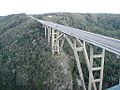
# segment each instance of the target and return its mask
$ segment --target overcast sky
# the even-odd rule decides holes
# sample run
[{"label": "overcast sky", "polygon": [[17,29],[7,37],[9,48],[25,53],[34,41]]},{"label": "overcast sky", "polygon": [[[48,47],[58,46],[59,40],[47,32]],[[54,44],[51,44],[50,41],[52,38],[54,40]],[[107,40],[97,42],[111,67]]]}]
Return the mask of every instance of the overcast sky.
[{"label": "overcast sky", "polygon": [[87,13],[119,13],[120,15],[120,0],[0,0],[0,16],[11,14],[21,13],[34,14],[48,13],[53,12],[70,12]]}]

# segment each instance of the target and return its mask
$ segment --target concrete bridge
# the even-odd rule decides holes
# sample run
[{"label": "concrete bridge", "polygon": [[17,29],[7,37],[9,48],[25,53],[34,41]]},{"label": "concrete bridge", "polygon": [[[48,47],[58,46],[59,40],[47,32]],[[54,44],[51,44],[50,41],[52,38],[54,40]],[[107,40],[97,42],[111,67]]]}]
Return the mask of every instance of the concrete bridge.
[{"label": "concrete bridge", "polygon": [[[103,73],[104,67],[104,62],[105,52],[106,50],[116,54],[119,58],[120,54],[120,40],[109,37],[104,36],[92,33],[78,29],[77,29],[70,27],[66,26],[51,22],[45,21],[40,20],[31,16],[29,16],[33,19],[39,22],[44,25],[45,31],[45,38],[47,38],[49,43],[51,43],[52,50],[52,54],[60,54],[61,51],[64,44],[65,39],[67,40],[73,51],[79,73],[80,78],[82,83],[82,86],[84,90],[87,90],[87,86],[85,84],[84,77],[81,66],[79,58],[79,52],[83,52],[84,58],[85,56],[85,60],[89,73],[89,81],[88,90],[102,90]],[[94,65],[94,61],[97,59],[98,61],[98,57],[100,60],[100,66],[98,66]],[[95,46],[101,48],[101,52],[98,53],[95,51],[93,46]],[[86,49],[86,42],[90,47],[90,55],[88,55],[88,53]],[[95,72],[99,72],[99,78],[96,78],[93,73]],[[100,83],[99,84],[97,87],[96,83]],[[95,54],[96,53],[98,54]]]}]

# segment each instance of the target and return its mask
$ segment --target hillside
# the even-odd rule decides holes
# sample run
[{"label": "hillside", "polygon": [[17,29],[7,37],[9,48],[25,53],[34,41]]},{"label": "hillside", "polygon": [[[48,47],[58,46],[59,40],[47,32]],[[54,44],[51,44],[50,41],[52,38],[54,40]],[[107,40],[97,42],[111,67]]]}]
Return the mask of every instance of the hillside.
[{"label": "hillside", "polygon": [[[87,14],[73,13],[47,13],[49,14],[37,15],[33,15],[37,18],[41,19],[58,23],[72,27],[84,30],[95,33],[111,37],[118,39],[120,39],[120,14],[93,14],[85,13]],[[106,52],[105,63],[104,77],[103,84],[103,90],[108,87],[112,86],[118,83],[119,82],[120,70],[120,60],[117,59],[115,55],[109,52]],[[81,62],[83,66],[84,72],[86,74],[86,70],[85,65],[84,59],[81,55],[82,59],[81,57]],[[64,50],[69,54],[71,53],[67,50],[70,48],[65,47]],[[86,82],[88,78],[87,75],[85,77]],[[75,71],[76,72],[77,72],[76,68]]]},{"label": "hillside", "polygon": [[72,13],[51,13],[51,14],[35,15],[34,16],[40,19],[47,20],[54,22],[55,22],[69,26],[80,29],[85,30],[91,32],[98,33],[96,34],[101,34],[107,36],[113,37],[119,39],[120,39],[120,14],[88,14]]},{"label": "hillside", "polygon": [[[51,48],[49,44],[45,38],[44,37],[44,29],[40,23],[31,19],[25,14],[15,14],[11,15],[5,16],[0,16],[0,90],[79,90],[79,87],[75,79],[79,79],[78,71],[76,65],[73,54],[70,48],[67,44],[67,42],[65,42],[64,51],[61,55],[57,56],[52,56],[51,52]],[[34,15],[37,18],[62,24],[76,28],[82,29],[87,31],[96,33],[120,39],[120,15],[118,14],[90,14],[68,13],[53,13],[49,14],[50,13],[46,14]],[[108,87],[109,87],[118,83],[118,79],[120,75],[120,60],[117,59],[115,55],[109,52],[106,52],[105,63],[104,77],[103,86],[103,90]],[[84,71],[86,84],[88,83],[88,75],[86,65],[83,57],[81,54],[80,58],[82,65]]]},{"label": "hillside", "polygon": [[4,18],[4,16],[0,16],[0,23]]},{"label": "hillside", "polygon": [[58,90],[62,87],[62,90],[72,90],[72,77],[70,73],[69,61],[68,57],[64,54],[57,56],[53,57],[50,50],[51,50],[50,46],[44,38],[43,35],[43,31],[44,31],[40,23],[37,22],[31,19],[25,14],[17,14],[15,15],[10,15],[5,17],[0,23],[0,90]]}]

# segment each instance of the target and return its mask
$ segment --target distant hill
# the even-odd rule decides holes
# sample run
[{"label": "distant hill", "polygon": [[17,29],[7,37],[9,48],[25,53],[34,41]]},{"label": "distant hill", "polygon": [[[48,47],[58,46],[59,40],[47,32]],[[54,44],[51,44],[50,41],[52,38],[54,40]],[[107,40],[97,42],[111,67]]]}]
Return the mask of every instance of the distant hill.
[{"label": "distant hill", "polygon": [[[66,25],[76,28],[77,28],[88,31],[96,33],[101,34],[112,37],[119,39],[120,39],[120,14],[93,14],[87,13],[85,14],[81,13],[83,14],[79,13],[51,13],[49,14],[38,15],[34,15],[35,17],[45,20],[47,20],[55,22]],[[48,17],[51,16],[53,17]]]},{"label": "distant hill", "polygon": [[4,16],[0,16],[0,21],[3,20]]}]

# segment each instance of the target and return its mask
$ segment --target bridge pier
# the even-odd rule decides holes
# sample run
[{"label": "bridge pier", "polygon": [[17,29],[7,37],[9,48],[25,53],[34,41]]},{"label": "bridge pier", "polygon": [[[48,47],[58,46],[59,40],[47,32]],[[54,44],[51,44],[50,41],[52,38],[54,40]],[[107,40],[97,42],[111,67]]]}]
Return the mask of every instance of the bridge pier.
[{"label": "bridge pier", "polygon": [[54,29],[52,29],[52,37],[51,35],[52,39],[52,54],[59,54],[60,52],[59,44],[59,40],[56,39],[59,37],[59,31],[58,31]]},{"label": "bridge pier", "polygon": [[[92,85],[95,84],[94,89],[95,90],[102,90],[102,83],[103,77],[104,63],[105,49],[102,49],[102,50],[101,54],[96,54],[95,56],[94,51],[93,45],[90,45],[90,68],[89,81],[89,88],[88,86],[89,90],[92,90]],[[94,78],[91,78],[93,73],[96,73],[94,72],[99,72],[99,79],[98,77],[96,78],[94,74],[93,77]],[[97,60],[99,63],[97,64],[93,61]],[[96,83],[99,83],[98,88],[96,87]],[[98,60],[99,58],[99,62]]]},{"label": "bridge pier", "polygon": [[48,43],[51,43],[51,35],[52,37],[51,32],[51,28],[49,27],[47,27],[48,31],[48,35],[47,40],[48,38]]},{"label": "bridge pier", "polygon": [[[78,53],[81,52],[83,52],[84,58],[85,56],[85,60],[89,73],[89,81],[88,90],[102,90],[102,81],[103,77],[104,63],[105,50],[103,48],[101,54],[96,54],[95,56],[94,51],[93,45],[90,45],[90,58],[89,58],[86,48],[86,41],[82,41],[77,38],[75,38],[75,37],[71,39],[69,36],[70,35],[67,35],[59,31],[52,28],[46,26],[45,28],[45,37],[49,38],[48,39],[48,41],[51,45],[52,50],[52,54],[60,54],[61,51],[64,44],[65,39],[66,39],[73,51],[77,66],[81,82],[82,82],[82,86],[84,90],[87,90],[86,85],[84,80],[84,76],[82,70],[82,68],[80,62]],[[93,62],[99,58],[100,60],[100,66],[94,65],[95,62]],[[96,72],[99,72],[99,78],[95,78],[97,77],[93,74]],[[99,83],[99,85],[97,86],[96,82],[97,83]],[[49,33],[46,34],[46,32],[47,32]],[[49,31],[46,31],[47,30]],[[46,36],[47,35],[49,36]]]},{"label": "bridge pier", "polygon": [[[73,40],[73,44],[69,37],[65,35],[66,40],[67,40],[71,47],[73,51],[77,65],[78,71],[79,71],[80,79],[81,80],[83,89],[86,90],[86,87],[83,75],[82,69],[79,58],[78,52],[79,52],[83,51],[83,47],[82,43],[81,43],[76,39]],[[80,46],[77,46],[77,42],[79,45]]]}]

